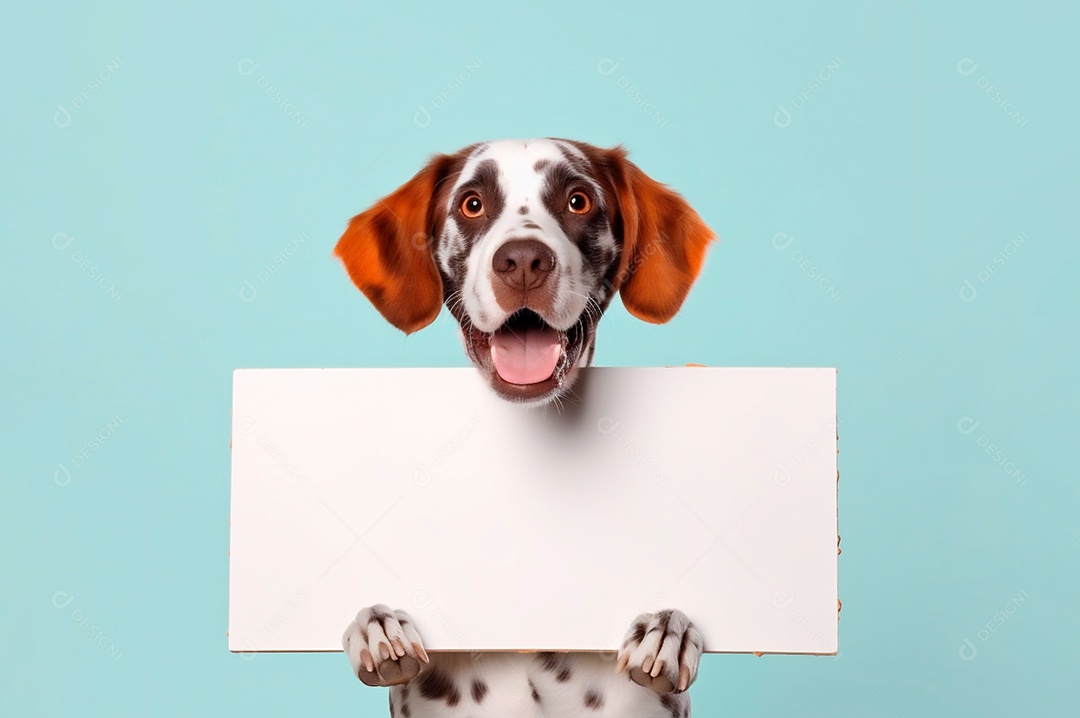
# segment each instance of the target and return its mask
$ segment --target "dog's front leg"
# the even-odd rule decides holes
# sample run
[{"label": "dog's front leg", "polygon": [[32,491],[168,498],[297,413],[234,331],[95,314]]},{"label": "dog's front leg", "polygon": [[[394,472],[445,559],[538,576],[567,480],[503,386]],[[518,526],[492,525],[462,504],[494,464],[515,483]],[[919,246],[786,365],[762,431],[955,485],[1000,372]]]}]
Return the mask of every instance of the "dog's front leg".
[{"label": "dog's front leg", "polygon": [[634,682],[662,694],[685,691],[695,680],[703,647],[702,637],[686,615],[678,610],[669,609],[650,614],[641,614],[636,618],[628,632],[618,655],[617,672],[628,670],[629,676]]},{"label": "dog's front leg", "polygon": [[430,660],[411,618],[403,610],[393,610],[381,603],[360,610],[343,635],[342,643],[355,675],[364,683],[370,686],[387,686],[404,684],[416,677]]}]

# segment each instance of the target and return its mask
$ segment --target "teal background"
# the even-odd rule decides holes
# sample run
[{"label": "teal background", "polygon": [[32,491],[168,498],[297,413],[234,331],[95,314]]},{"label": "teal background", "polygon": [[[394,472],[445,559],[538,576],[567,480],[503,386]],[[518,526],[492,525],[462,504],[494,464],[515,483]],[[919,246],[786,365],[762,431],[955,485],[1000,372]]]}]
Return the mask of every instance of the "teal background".
[{"label": "teal background", "polygon": [[[1080,490],[1075,479],[1078,183],[1075,34],[1080,12],[1064,3],[1025,3],[1006,8],[906,0],[812,7],[794,3],[517,3],[239,6],[183,1],[9,7],[0,29],[4,92],[0,147],[2,427],[0,446],[0,714],[10,716],[386,715],[385,690],[360,686],[339,654],[234,656],[226,650],[230,372],[237,367],[466,365],[448,316],[408,339],[383,323],[329,255],[347,219],[410,176],[430,153],[498,137],[567,136],[605,145],[625,143],[645,171],[682,191],[722,238],[682,313],[665,327],[640,324],[617,305],[601,325],[597,363],[838,366],[840,407],[841,651],[837,657],[707,656],[693,694],[696,715],[918,716],[1076,714],[1080,577]],[[297,109],[294,117],[259,86],[263,76]],[[979,85],[989,84],[1017,109],[1019,122]],[[108,638],[103,648],[80,619]]]}]

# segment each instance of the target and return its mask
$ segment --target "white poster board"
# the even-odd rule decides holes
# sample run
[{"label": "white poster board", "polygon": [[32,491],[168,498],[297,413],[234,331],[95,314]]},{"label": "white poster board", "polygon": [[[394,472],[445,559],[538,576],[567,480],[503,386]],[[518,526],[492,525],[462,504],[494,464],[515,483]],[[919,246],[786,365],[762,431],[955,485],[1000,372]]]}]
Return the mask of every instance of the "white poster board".
[{"label": "white poster board", "polygon": [[495,397],[475,369],[252,369],[235,371],[232,446],[229,645],[231,651],[337,651],[347,622],[365,605],[383,603],[410,611],[429,650],[615,650],[637,613],[679,607],[700,627],[706,651],[832,654],[837,651],[837,528],[836,371],[825,368],[588,368],[576,388],[578,404],[530,410]]}]

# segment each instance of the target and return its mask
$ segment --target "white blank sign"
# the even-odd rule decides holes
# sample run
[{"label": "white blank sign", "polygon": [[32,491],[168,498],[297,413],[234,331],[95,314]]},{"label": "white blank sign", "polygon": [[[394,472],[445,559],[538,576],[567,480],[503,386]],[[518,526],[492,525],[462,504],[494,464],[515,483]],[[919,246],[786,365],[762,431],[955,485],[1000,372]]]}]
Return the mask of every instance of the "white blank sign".
[{"label": "white blank sign", "polygon": [[250,369],[234,374],[229,615],[229,648],[233,651],[336,651],[346,626],[361,607],[381,602],[410,612],[429,650],[615,650],[637,614],[673,606],[687,613],[703,634],[706,651],[830,654],[837,652],[836,370],[821,368],[594,368],[583,371],[574,403],[532,410],[497,398],[474,369]]}]

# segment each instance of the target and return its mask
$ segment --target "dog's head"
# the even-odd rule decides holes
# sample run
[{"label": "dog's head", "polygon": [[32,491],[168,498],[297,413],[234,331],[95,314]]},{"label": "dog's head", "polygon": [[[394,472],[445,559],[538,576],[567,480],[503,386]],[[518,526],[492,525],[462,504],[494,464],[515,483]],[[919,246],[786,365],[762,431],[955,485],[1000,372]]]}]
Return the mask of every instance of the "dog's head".
[{"label": "dog's head", "polygon": [[678,194],[647,176],[619,148],[604,149],[566,139],[502,140],[474,145],[453,154],[435,156],[414,178],[352,220],[334,250],[359,288],[391,324],[409,334],[433,322],[444,303],[458,323],[467,354],[501,397],[539,405],[569,392],[579,368],[592,362],[596,323],[617,291],[629,312],[647,322],[665,323],[678,311],[700,269],[713,232]]}]

